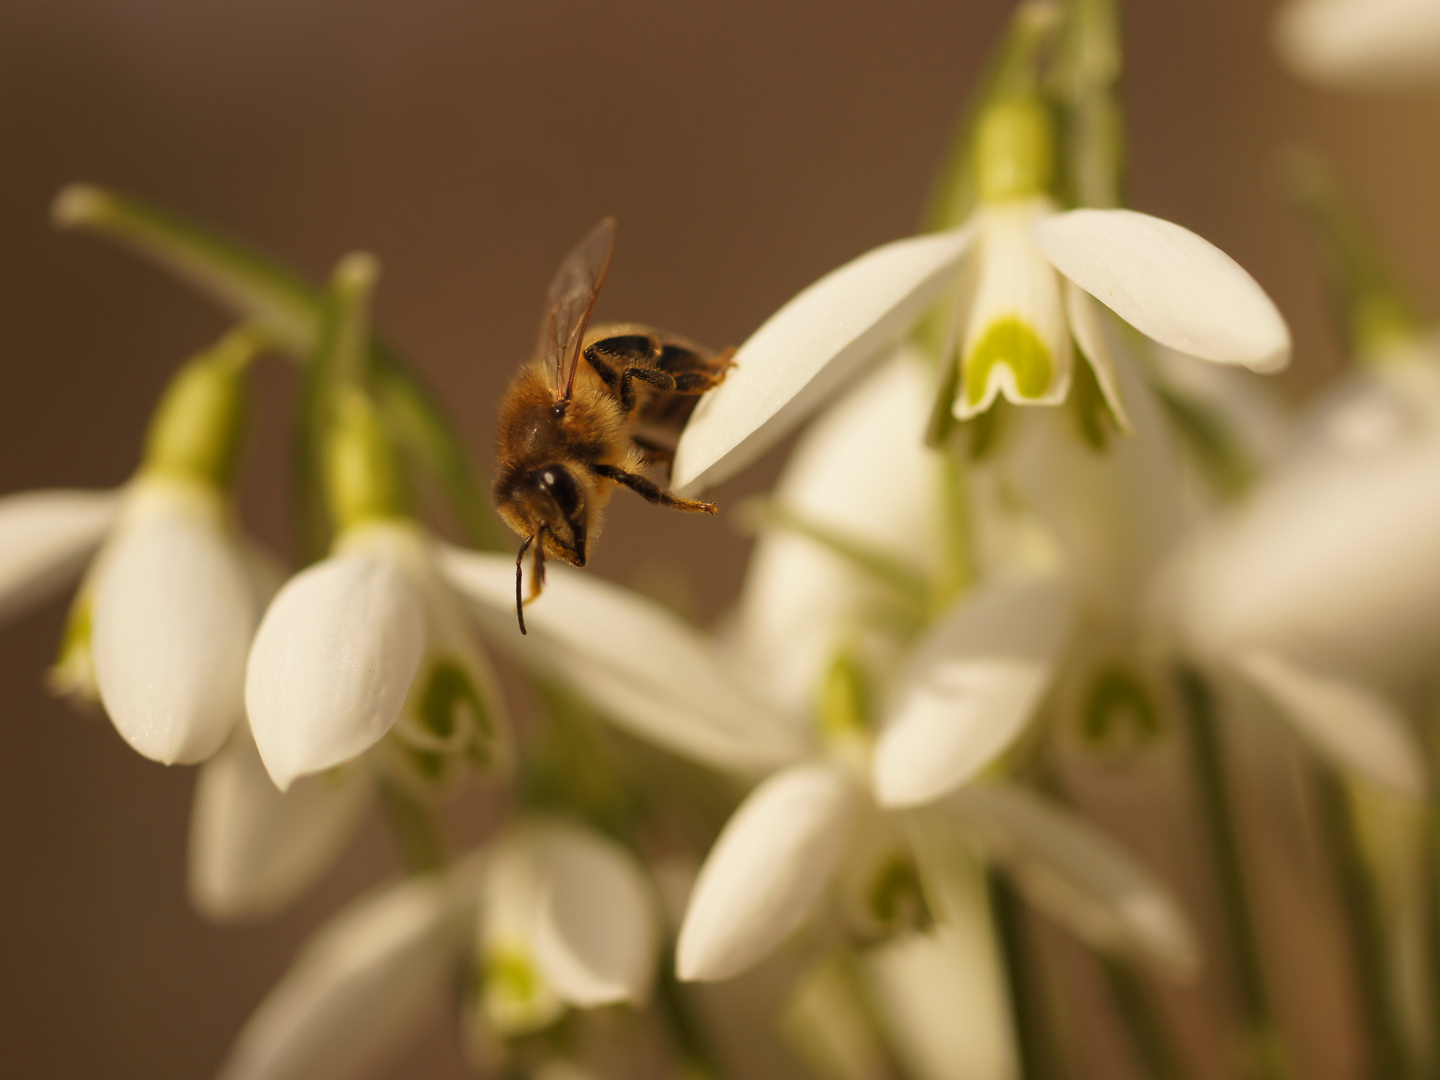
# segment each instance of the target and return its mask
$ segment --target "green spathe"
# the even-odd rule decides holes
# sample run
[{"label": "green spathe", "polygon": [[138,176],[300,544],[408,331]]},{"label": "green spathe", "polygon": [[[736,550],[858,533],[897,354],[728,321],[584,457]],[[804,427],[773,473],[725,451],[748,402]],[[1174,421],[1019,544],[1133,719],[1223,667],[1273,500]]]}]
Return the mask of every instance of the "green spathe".
[{"label": "green spathe", "polygon": [[1029,323],[1017,316],[1005,316],[991,323],[964,362],[963,379],[963,394],[967,406],[977,406],[985,399],[993,370],[1002,364],[1013,371],[1015,393],[1023,400],[1037,400],[1043,397],[1051,387],[1055,372],[1054,360],[1050,350]]}]

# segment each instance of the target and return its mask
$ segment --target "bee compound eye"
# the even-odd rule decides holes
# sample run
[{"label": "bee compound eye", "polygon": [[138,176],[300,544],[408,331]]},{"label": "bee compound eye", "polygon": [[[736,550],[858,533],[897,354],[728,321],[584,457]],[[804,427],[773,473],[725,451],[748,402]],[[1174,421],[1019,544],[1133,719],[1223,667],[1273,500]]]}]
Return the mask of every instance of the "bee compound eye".
[{"label": "bee compound eye", "polygon": [[568,521],[576,521],[583,507],[583,494],[570,471],[562,466],[552,465],[536,471],[535,478],[538,486],[547,492]]}]

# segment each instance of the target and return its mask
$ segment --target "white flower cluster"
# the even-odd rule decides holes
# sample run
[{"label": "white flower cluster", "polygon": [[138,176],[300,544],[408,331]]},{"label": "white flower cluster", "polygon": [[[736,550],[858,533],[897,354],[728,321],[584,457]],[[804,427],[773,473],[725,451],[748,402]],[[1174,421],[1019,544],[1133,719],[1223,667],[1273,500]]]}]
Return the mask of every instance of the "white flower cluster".
[{"label": "white flower cluster", "polygon": [[[214,919],[252,918],[279,910],[324,873],[372,803],[391,813],[415,873],[354,903],[318,933],[242,1032],[221,1074],[229,1080],[348,1077],[396,1044],[439,1001],[458,1003],[478,1066],[546,1078],[635,1075],[647,1046],[696,1077],[734,1066],[735,1001],[683,985],[736,980],[780,1015],[791,1046],[818,1076],[954,1079],[1030,1075],[1016,945],[1026,926],[1017,895],[1131,978],[1195,979],[1206,949],[1165,880],[1079,808],[1065,781],[1077,744],[1101,753],[1163,741],[1203,757],[1206,706],[1282,716],[1343,783],[1418,807],[1434,788],[1423,726],[1440,644],[1440,349],[1404,319],[1356,342],[1356,370],[1292,417],[1250,379],[1289,364],[1290,330],[1260,285],[1222,251],[1180,225],[1064,192],[1065,110],[1108,100],[1113,85],[1046,79],[1036,35],[1086,32],[1088,4],[1022,6],[1011,46],[1025,63],[983,95],[968,145],[965,214],[855,258],[788,301],[738,349],[724,383],[702,397],[675,450],[675,492],[697,494],[735,475],[807,420],[774,492],[751,510],[759,534],[733,615],[712,632],[596,575],[554,566],[518,635],[514,554],[449,545],[428,531],[409,500],[414,455],[385,406],[409,378],[369,336],[364,310],[374,264],[347,260],[329,290],[298,299],[249,261],[175,231],[146,233],[145,211],[94,189],[65,194],[60,217],[151,249],[238,308],[248,324],[182,367],[156,412],[139,469],[117,492],[29,492],[0,499],[0,618],[11,618],[79,580],[52,681],[57,691],[98,702],[127,743],[155,762],[199,764],[189,868],[192,901]],[[238,528],[232,493],[251,359],[265,348],[296,353],[308,365],[311,508],[331,523],[329,548],[290,578]],[[1394,38],[1407,71],[1433,53],[1436,5],[1415,0],[1297,0],[1280,15],[1287,57],[1312,74],[1360,75]],[[435,836],[432,810],[470,771],[494,776],[508,807],[475,851],[453,859]],[[527,672],[544,706],[523,739],[514,734],[486,649],[502,651]],[[1241,1019],[1263,1034],[1263,994]],[[1240,460],[1244,486],[1217,479]]]}]

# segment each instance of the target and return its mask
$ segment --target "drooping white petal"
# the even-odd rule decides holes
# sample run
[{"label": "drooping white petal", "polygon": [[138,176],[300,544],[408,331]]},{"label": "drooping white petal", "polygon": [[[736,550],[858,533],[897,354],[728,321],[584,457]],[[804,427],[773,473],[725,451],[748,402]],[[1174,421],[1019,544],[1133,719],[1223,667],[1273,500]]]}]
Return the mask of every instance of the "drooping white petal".
[{"label": "drooping white petal", "polygon": [[1063,283],[1065,309],[1070,331],[1085,360],[1089,364],[1107,404],[1121,432],[1128,435],[1134,432],[1125,409],[1111,339],[1104,326],[1100,308],[1091,296],[1066,278]]},{"label": "drooping white petal", "polygon": [[[777,508],[806,525],[822,529],[895,564],[921,580],[938,570],[940,543],[937,515],[943,468],[941,457],[923,445],[922,436],[934,396],[934,377],[919,350],[906,347],[856,384],[800,437],[772,497]],[[888,586],[817,540],[783,526],[763,530],[752,555],[740,604],[736,641],[745,667],[754,672],[790,712],[810,718],[816,681],[840,643],[852,638],[861,623],[870,622],[878,605],[896,600]]]},{"label": "drooping white petal", "polygon": [[1434,438],[1362,455],[1324,455],[1278,470],[1232,513],[1202,534],[1179,556],[1168,579],[1168,598],[1186,644],[1201,656],[1220,659],[1253,651],[1279,654],[1309,668],[1363,681],[1411,679],[1431,671],[1440,650],[1440,483],[1440,440]]},{"label": "drooping white petal", "polygon": [[806,749],[801,735],[770,707],[740,687],[705,636],[653,602],[589,574],[561,566],[549,566],[544,594],[526,609],[528,636],[521,636],[515,622],[515,564],[510,557],[441,548],[440,569],[469,601],[472,611],[494,640],[527,664],[557,672],[632,732],[677,752],[723,768],[761,770],[792,760]]},{"label": "drooping white petal", "polygon": [[1324,83],[1368,89],[1395,88],[1440,78],[1440,7],[1431,0],[1293,0],[1276,13],[1275,40],[1280,57],[1295,74]]},{"label": "drooping white petal", "polygon": [[999,952],[984,864],[973,841],[947,815],[928,810],[898,816],[910,840],[935,925],[927,933],[898,938],[869,951],[862,963],[876,1008],[908,1073],[922,1080],[1012,1080],[1017,1074],[1017,1055],[1005,973]]},{"label": "drooping white petal", "polygon": [[971,241],[971,229],[964,229],[898,241],[873,250],[825,276],[788,302],[745,342],[724,382],[701,399],[679,442],[672,472],[672,485],[678,493],[689,494],[709,488],[740,471],[786,435],[846,380],[895,341],[954,280],[956,269]]},{"label": "drooping white petal", "polygon": [[245,686],[247,707],[254,736],[268,771],[283,791],[300,775],[318,772],[357,756],[381,739],[397,720],[426,646],[424,614],[413,585],[398,562],[381,551],[366,550],[333,557],[298,574],[278,594],[262,620],[251,650]]},{"label": "drooping white petal", "polygon": [[987,920],[958,927],[951,923],[938,925],[926,933],[915,933],[896,938],[868,951],[862,959],[870,995],[908,1075],[918,1080],[1013,1080],[1018,1075],[1009,1036],[1005,983],[995,950],[995,932]]},{"label": "drooping white petal", "polygon": [[1260,372],[1278,371],[1289,363],[1291,343],[1288,327],[1271,300],[1249,274],[1219,248],[1179,225],[1129,210],[1080,209],[1045,217],[1036,223],[1034,233],[1039,246],[1058,270],[1147,336],[1184,353],[1218,363],[1239,364]]},{"label": "drooping white petal", "polygon": [[344,1080],[394,1051],[442,1003],[444,990],[453,982],[460,959],[465,907],[451,881],[428,877],[408,879],[346,909],[313,937],[284,978],[275,986],[243,1029],[219,1074],[220,1080]]},{"label": "drooping white petal", "polygon": [[641,1007],[647,998],[655,972],[659,940],[659,918],[652,892],[637,859],[614,842],[579,826],[554,824],[547,827],[541,841],[534,931],[535,957],[555,991],[573,1006],[590,1007],[624,1001]]},{"label": "drooping white petal", "polygon": [[1063,401],[1069,391],[1073,367],[1073,353],[1065,317],[1058,275],[1035,243],[1032,227],[1036,219],[1048,215],[1048,203],[1043,200],[1006,202],[981,209],[974,296],[961,346],[961,379],[953,406],[954,416],[964,420],[988,409],[998,395],[1020,404],[1050,405]]},{"label": "drooping white petal", "polygon": [[878,802],[889,807],[911,806],[936,799],[976,776],[1014,741],[1024,728],[1050,682],[1073,622],[1067,589],[1056,580],[998,583],[973,592],[918,645],[901,681],[873,759],[873,781]]},{"label": "drooping white petal", "polygon": [[1422,743],[1398,710],[1376,691],[1325,673],[1308,670],[1275,654],[1253,653],[1236,658],[1235,667],[1283,712],[1316,751],[1346,771],[1352,771],[1409,796],[1423,797],[1427,788],[1426,753]]},{"label": "drooping white petal", "polygon": [[845,852],[850,824],[864,798],[852,777],[839,767],[824,763],[793,766],[767,779],[751,793],[725,827],[700,872],[677,941],[677,973],[682,980],[712,981],[736,975],[762,958],[805,921],[818,904]]},{"label": "drooping white petal", "polygon": [[1123,848],[1078,816],[1013,785],[977,784],[965,787],[929,813],[947,814],[969,827],[994,858],[1014,874],[1026,898],[1095,947],[1130,955],[1177,979],[1188,980],[1199,970],[1200,958],[1197,943],[1186,918],[1165,889]]},{"label": "drooping white petal", "polygon": [[78,575],[115,520],[122,499],[120,491],[78,491],[56,490],[21,493],[0,498],[0,622],[14,617]]},{"label": "drooping white petal", "polygon": [[285,793],[279,791],[267,773],[248,730],[240,729],[222,751],[201,767],[197,780],[191,819],[188,872],[189,895],[193,904],[203,915],[216,920],[259,918],[271,914],[295,899],[326,871],[352,833],[373,793],[371,777],[362,773],[325,774],[299,780]]},{"label": "drooping white petal", "polygon": [[245,659],[258,616],[256,597],[246,558],[225,519],[226,510],[218,494],[194,485],[142,480],[127,504],[124,519],[105,551],[93,581],[91,647],[96,681],[102,703],[122,737],[141,754],[164,763],[195,763],[219,749],[243,714],[242,693]]}]

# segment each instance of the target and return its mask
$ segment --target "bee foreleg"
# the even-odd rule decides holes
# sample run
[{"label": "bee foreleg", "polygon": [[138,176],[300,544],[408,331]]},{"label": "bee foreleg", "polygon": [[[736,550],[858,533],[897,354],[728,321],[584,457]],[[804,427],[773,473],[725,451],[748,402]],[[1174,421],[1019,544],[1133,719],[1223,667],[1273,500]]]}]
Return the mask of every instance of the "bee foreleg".
[{"label": "bee foreleg", "polygon": [[718,508],[715,504],[697,500],[683,499],[665,491],[652,481],[642,475],[631,473],[617,467],[601,464],[594,464],[589,467],[594,474],[610,479],[627,487],[652,503],[684,511],[715,514]]}]

